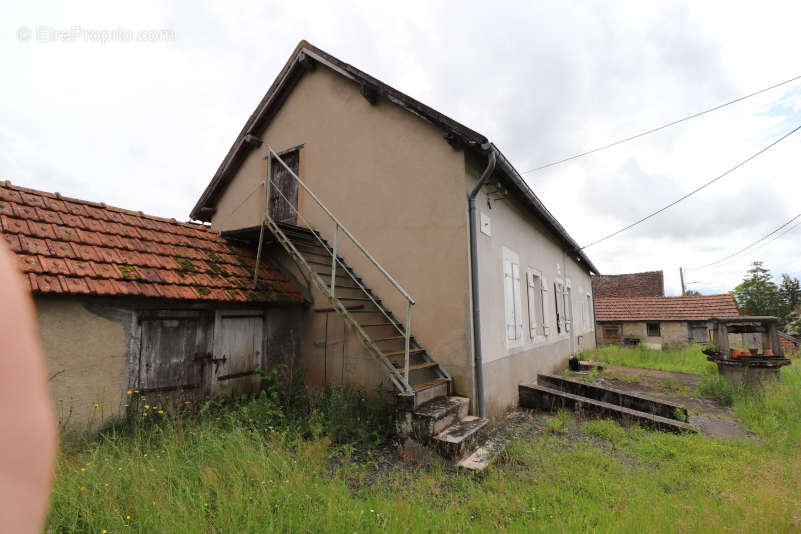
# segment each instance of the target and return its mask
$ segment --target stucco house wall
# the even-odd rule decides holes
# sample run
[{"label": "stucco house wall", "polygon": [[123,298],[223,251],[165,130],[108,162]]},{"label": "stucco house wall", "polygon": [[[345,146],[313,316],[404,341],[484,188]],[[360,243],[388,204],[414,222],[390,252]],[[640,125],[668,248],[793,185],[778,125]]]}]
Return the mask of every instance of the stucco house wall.
[{"label": "stucco house wall", "polygon": [[93,430],[110,418],[123,415],[128,381],[127,371],[129,362],[130,334],[133,321],[133,311],[125,309],[99,305],[93,306],[85,304],[76,299],[54,298],[39,296],[34,299],[42,345],[46,356],[48,372],[48,385],[61,429],[73,431]]},{"label": "stucco house wall", "polygon": [[[569,355],[594,347],[594,324],[591,307],[587,308],[586,295],[591,292],[590,276],[586,269],[565,253],[565,248],[536,218],[533,214],[512,197],[490,202],[491,210],[487,203],[487,188],[483,188],[476,200],[478,218],[489,219],[491,236],[478,231],[479,277],[485,400],[489,417],[497,417],[510,407],[517,404],[518,384],[535,381],[538,373],[555,371],[566,366]],[[512,251],[519,257],[521,276],[521,293],[524,324],[522,338],[517,342],[509,342],[506,335],[503,262],[505,248]],[[528,326],[529,316],[527,287],[525,273],[530,268],[540,272],[548,287],[547,298],[544,300],[550,333],[546,336],[531,337]],[[571,332],[556,333],[556,308],[553,285],[556,280],[569,281],[572,295],[573,327]],[[467,190],[474,188],[483,169],[480,163],[469,158],[467,162]]]},{"label": "stucco house wall", "polygon": [[[467,223],[464,184],[464,152],[448,146],[441,131],[384,99],[372,106],[359,92],[358,86],[322,67],[303,75],[262,135],[262,146],[250,153],[219,200],[212,226],[224,230],[258,226],[264,213],[266,196],[258,184],[267,174],[267,147],[279,152],[300,145],[299,177],[417,302],[412,311],[412,332],[429,351],[453,375],[455,390],[469,395],[472,385],[469,324]],[[327,346],[325,314],[308,309],[303,318],[304,334],[300,352],[310,383],[321,384],[327,378],[370,387],[384,382],[384,376],[373,357],[366,353],[348,330],[343,333],[341,318],[329,313]],[[405,315],[405,301],[368,260],[347,241],[340,240],[341,254],[399,317]],[[334,226],[309,197],[301,192],[298,203],[301,214],[331,241]],[[328,307],[327,299],[313,293],[315,308]],[[259,191],[242,204],[254,187]],[[342,336],[345,340],[343,368]]]}]

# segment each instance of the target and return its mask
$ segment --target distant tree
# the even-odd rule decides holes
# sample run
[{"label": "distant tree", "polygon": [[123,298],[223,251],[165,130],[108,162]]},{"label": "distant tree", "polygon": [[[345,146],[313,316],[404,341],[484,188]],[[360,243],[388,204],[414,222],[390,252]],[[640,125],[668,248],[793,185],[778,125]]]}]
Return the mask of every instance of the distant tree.
[{"label": "distant tree", "polygon": [[685,291],[685,296],[701,296],[701,294],[699,291],[691,289]]},{"label": "distant tree", "polygon": [[801,303],[801,282],[797,279],[793,278],[786,274],[783,274],[781,283],[778,289],[782,307],[782,317],[787,317],[793,312],[798,310]]},{"label": "distant tree", "polygon": [[732,292],[739,307],[746,315],[782,315],[782,300],[777,286],[773,281],[769,271],[762,267],[762,261],[755,261],[747,272],[745,278]]}]

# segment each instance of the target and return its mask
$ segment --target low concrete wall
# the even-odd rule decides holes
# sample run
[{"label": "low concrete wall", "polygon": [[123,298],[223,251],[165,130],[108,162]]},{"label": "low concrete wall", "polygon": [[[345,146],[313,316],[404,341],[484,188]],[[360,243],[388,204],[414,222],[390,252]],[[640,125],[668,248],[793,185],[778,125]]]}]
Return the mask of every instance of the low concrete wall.
[{"label": "low concrete wall", "polygon": [[35,302],[41,340],[47,360],[49,389],[52,397],[61,430],[68,432],[93,431],[109,418],[123,414],[126,395],[130,331],[133,317],[131,311],[103,306],[85,305],[76,299],[36,297]]}]

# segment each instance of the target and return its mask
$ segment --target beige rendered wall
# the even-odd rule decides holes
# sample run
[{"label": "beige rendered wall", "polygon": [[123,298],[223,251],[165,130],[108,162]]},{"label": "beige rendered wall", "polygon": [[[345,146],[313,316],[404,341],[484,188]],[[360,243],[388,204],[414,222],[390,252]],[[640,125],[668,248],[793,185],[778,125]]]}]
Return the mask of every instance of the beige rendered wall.
[{"label": "beige rendered wall", "polygon": [[[300,177],[418,303],[413,307],[412,333],[455,378],[455,391],[469,394],[472,387],[466,207],[464,187],[464,153],[448,146],[441,131],[382,98],[373,106],[362,97],[357,86],[319,65],[315,71],[304,75],[263,134],[263,146],[251,152],[218,203],[212,225],[223,230],[257,226],[265,209],[264,191],[257,186],[267,173],[266,155],[268,146],[279,152],[300,145]],[[347,382],[371,388],[384,378],[371,357],[365,355],[357,344],[345,341],[345,366],[342,370],[342,321],[332,314],[328,318],[328,346],[326,342],[325,314],[310,309],[305,313],[300,353],[309,381],[315,384],[338,376]],[[405,315],[405,301],[352,245],[345,243],[341,253],[399,318]],[[307,196],[300,194],[300,212],[331,241],[333,226]],[[316,294],[314,308],[326,307],[326,301]],[[258,192],[238,207],[255,187]]]},{"label": "beige rendered wall", "polygon": [[635,338],[640,339],[642,343],[653,348],[661,348],[665,346],[669,348],[677,348],[689,345],[689,336],[688,323],[681,321],[664,321],[660,322],[660,336],[647,336],[647,322],[628,322],[622,323],[621,338]]},{"label": "beige rendered wall", "polygon": [[[498,417],[507,409],[518,404],[518,384],[535,382],[537,373],[554,371],[565,365],[571,353],[595,347],[592,309],[582,315],[582,300],[591,289],[590,276],[586,270],[564,254],[563,247],[528,210],[512,198],[491,202],[492,210],[487,208],[486,186],[476,199],[477,220],[484,214],[490,218],[491,236],[478,232],[479,272],[484,386],[487,414],[491,417]],[[503,262],[505,247],[519,256],[521,275],[521,299],[524,322],[522,338],[519,343],[508,343],[506,337]],[[548,308],[550,334],[532,339],[528,328],[528,299],[525,274],[529,267],[540,271],[549,287],[545,304]],[[572,288],[573,320],[574,328],[571,334],[557,334],[555,323],[556,315],[553,284],[556,279],[569,280]],[[472,189],[483,169],[481,162],[470,159],[467,165],[467,187]]]},{"label": "beige rendered wall", "polygon": [[129,338],[132,316],[130,311],[111,308],[87,306],[74,299],[36,297],[35,302],[40,335],[47,361],[48,373],[48,384],[60,425],[65,432],[76,432],[96,430],[103,421],[124,413],[125,392],[127,385],[127,369],[129,349]]}]

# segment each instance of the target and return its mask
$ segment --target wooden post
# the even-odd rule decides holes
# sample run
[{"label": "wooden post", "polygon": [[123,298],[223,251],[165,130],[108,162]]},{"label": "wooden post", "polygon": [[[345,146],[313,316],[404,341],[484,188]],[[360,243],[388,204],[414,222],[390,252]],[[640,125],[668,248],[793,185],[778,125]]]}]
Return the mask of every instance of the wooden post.
[{"label": "wooden post", "polygon": [[683,268],[679,266],[680,278],[681,284],[682,296],[686,296],[686,290],[684,280],[683,272]]}]

